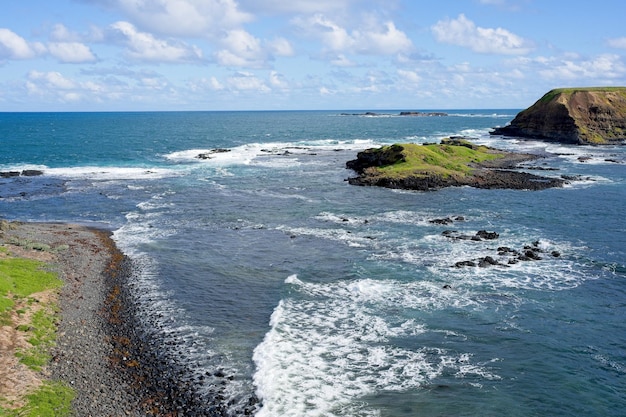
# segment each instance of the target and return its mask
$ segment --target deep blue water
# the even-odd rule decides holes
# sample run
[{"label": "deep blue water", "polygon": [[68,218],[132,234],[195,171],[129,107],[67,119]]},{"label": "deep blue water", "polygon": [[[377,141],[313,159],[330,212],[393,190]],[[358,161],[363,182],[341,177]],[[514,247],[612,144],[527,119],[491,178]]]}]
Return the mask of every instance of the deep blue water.
[{"label": "deep blue water", "polygon": [[[182,350],[195,373],[220,368],[235,376],[225,389],[234,416],[252,391],[263,400],[257,416],[619,416],[626,406],[626,222],[622,213],[626,197],[626,148],[559,145],[489,136],[489,129],[509,122],[518,110],[458,110],[445,117],[340,116],[340,112],[19,113],[0,113],[0,171],[41,169],[44,176],[0,178],[0,216],[7,219],[78,222],[110,228],[119,247],[141,267],[133,287],[148,316],[163,326],[162,337]],[[558,170],[531,172],[554,176],[569,175],[577,178],[565,187],[536,192],[455,188],[423,193],[351,186],[344,180],[354,174],[344,166],[361,149],[396,142],[435,142],[449,135],[462,135],[495,147],[540,153],[545,158],[527,165]],[[505,264],[511,256],[497,254],[502,245],[518,250],[534,245],[542,249],[542,259],[498,267],[452,267],[456,262],[492,256]],[[471,235],[482,229],[499,233],[497,241],[451,240],[441,234],[448,229]],[[461,216],[465,218],[448,225],[433,224],[429,220]],[[224,150],[203,161],[196,156],[217,148]]]}]

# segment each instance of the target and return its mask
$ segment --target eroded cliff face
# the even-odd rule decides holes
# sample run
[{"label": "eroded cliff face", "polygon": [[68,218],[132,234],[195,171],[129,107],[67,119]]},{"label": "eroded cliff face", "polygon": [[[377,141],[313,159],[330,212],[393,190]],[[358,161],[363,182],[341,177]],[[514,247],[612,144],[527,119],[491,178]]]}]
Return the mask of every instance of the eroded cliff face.
[{"label": "eroded cliff face", "polygon": [[567,143],[590,144],[604,144],[626,142],[626,87],[609,87],[605,88],[582,88],[558,89],[550,91],[530,107],[518,114],[510,124],[504,127],[495,129],[491,134],[536,138]]}]

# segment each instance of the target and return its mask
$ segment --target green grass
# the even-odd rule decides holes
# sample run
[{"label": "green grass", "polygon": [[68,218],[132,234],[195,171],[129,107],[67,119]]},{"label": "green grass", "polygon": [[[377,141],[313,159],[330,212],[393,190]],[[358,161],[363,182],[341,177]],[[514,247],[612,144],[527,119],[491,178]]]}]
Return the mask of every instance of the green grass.
[{"label": "green grass", "polygon": [[56,341],[56,328],[57,320],[55,314],[56,310],[53,305],[53,312],[50,308],[38,310],[33,316],[30,324],[27,328],[23,326],[29,334],[28,342],[32,345],[30,348],[16,353],[21,363],[36,371],[40,371],[42,367],[46,365],[51,358],[50,350],[54,345]]},{"label": "green grass", "polygon": [[34,260],[19,258],[7,258],[5,259],[0,259],[0,296],[5,297],[10,293],[16,296],[22,297],[26,297],[31,294],[53,288],[58,288],[62,286],[63,282],[53,273],[45,269],[47,264]]},{"label": "green grass", "polygon": [[626,93],[626,87],[573,87],[571,88],[558,88],[551,90],[542,97],[539,101],[542,102],[546,102],[550,101],[560,94],[570,94],[574,93],[578,91],[586,91],[609,92],[622,92]]},{"label": "green grass", "polygon": [[74,391],[65,384],[58,382],[52,382],[48,381],[33,392],[25,395],[27,401],[26,405],[17,409],[5,409],[0,406],[0,415],[8,417],[59,417],[71,415],[71,402],[74,397]]},{"label": "green grass", "polygon": [[[403,158],[396,163],[376,168],[381,175],[392,178],[399,178],[409,176],[417,176],[438,175],[443,177],[456,176],[464,176],[470,174],[473,169],[471,165],[477,163],[502,157],[501,155],[489,152],[487,147],[473,145],[467,141],[465,145],[437,144],[420,145],[416,144],[401,144]],[[387,147],[383,147],[380,151],[384,152]]]},{"label": "green grass", "polygon": [[[3,246],[0,251],[4,255],[0,260],[0,324],[14,326],[18,331],[26,333],[27,340],[31,346],[27,349],[16,352],[19,361],[34,371],[40,371],[50,360],[50,351],[56,341],[57,324],[59,311],[56,303],[39,303],[31,295],[42,291],[60,288],[64,283],[50,270],[48,265],[42,262],[23,258],[7,257],[8,251]],[[15,417],[54,417],[71,415],[71,402],[74,396],[74,391],[64,384],[47,380],[31,393],[23,393],[24,406],[17,409],[11,404],[7,404],[5,400],[0,399],[0,416]],[[13,315],[22,316],[33,310],[31,318],[27,324],[17,325],[12,319]]]}]

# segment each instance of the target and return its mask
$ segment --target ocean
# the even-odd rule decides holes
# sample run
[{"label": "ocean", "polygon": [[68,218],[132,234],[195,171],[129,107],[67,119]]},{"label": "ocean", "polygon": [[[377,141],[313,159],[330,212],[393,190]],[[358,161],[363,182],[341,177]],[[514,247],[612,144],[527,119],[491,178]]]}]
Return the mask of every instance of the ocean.
[{"label": "ocean", "polygon": [[[200,391],[220,399],[232,416],[239,415],[252,394],[258,396],[257,417],[410,416],[624,416],[626,400],[626,146],[589,147],[491,136],[488,131],[511,121],[518,110],[448,110],[444,117],[405,117],[393,111],[345,116],[346,111],[224,112],[0,113],[0,171],[41,170],[43,175],[0,178],[0,217],[10,220],[77,223],[110,229],[117,244],[138,269],[131,285],[147,323],[157,323],[163,348],[173,350],[196,375],[227,375],[217,388],[211,377],[197,378]],[[466,136],[476,143],[509,150],[539,153],[543,158],[524,165],[528,172],[571,179],[565,187],[540,191],[484,190],[466,187],[417,192],[348,185],[346,179],[355,174],[344,166],[362,149],[400,142],[437,142],[448,136]],[[462,266],[489,256],[505,265]],[[497,232],[497,239],[463,239],[480,231]],[[511,254],[530,250],[540,259],[517,261]]]}]

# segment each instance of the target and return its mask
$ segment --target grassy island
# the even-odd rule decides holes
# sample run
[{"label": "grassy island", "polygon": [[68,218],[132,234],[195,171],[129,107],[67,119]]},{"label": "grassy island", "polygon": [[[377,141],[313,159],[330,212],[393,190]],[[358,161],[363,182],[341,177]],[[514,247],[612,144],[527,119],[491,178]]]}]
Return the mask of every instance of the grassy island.
[{"label": "grassy island", "polygon": [[408,175],[425,177],[435,175],[443,177],[463,177],[471,174],[477,165],[483,162],[503,158],[504,154],[495,152],[486,146],[477,146],[465,140],[445,140],[440,144],[428,144],[422,145],[411,143],[386,146],[371,152],[380,154],[381,158],[385,159],[387,163],[381,166],[368,168],[370,173],[396,178],[404,177]]},{"label": "grassy island", "polygon": [[360,176],[347,180],[353,185],[373,185],[394,188],[420,190],[429,190],[452,186],[470,186],[482,188],[540,189],[563,185],[562,179],[546,178],[522,172],[512,171],[520,162],[536,159],[537,155],[512,153],[476,144],[461,138],[446,138],[439,144],[418,144],[410,143],[389,145],[359,152],[356,160],[349,161],[345,166],[357,172]]}]

